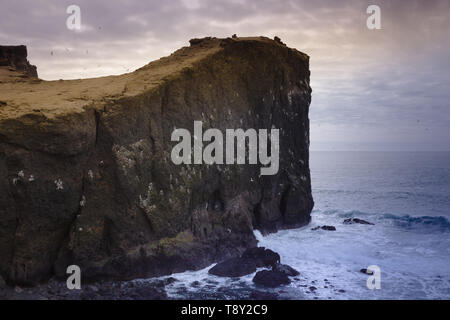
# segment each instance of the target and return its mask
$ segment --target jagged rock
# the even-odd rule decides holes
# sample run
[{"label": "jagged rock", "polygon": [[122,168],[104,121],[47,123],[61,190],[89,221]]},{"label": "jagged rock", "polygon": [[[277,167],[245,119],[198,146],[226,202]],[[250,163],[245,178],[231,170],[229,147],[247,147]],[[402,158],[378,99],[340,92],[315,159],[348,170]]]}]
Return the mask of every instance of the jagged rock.
[{"label": "jagged rock", "polygon": [[[308,159],[309,129],[308,113],[311,95],[309,83],[309,59],[307,55],[264,37],[226,39],[207,38],[126,75],[91,79],[63,81],[43,81],[26,76],[8,66],[0,66],[0,131],[0,273],[12,284],[34,285],[56,274],[65,279],[67,266],[73,264],[81,267],[83,280],[116,279],[156,276],[205,267],[214,262],[240,255],[245,249],[257,246],[253,232],[256,228],[263,233],[305,225],[310,221],[310,213],[313,206]],[[217,128],[223,132],[228,128],[280,129],[280,160],[278,173],[272,176],[260,176],[260,165],[174,165],[170,159],[171,151],[176,142],[170,142],[173,128],[186,128],[192,132],[194,120],[202,120],[207,128]],[[16,67],[24,64],[13,62]]]},{"label": "jagged rock", "polygon": [[311,229],[311,230],[315,231],[313,230],[318,230],[320,229],[328,231],[334,231],[337,229],[333,226],[329,226],[325,225],[323,226],[318,226]]},{"label": "jagged rock", "polygon": [[239,277],[250,274],[256,272],[256,266],[255,262],[249,259],[237,258],[231,258],[219,263],[209,270],[208,273],[214,275],[222,277]]},{"label": "jagged rock", "polygon": [[250,295],[250,299],[255,300],[278,300],[278,295],[274,293],[269,292],[265,292],[257,290],[253,290]]},{"label": "jagged rock", "polygon": [[293,268],[288,265],[282,264],[276,264],[273,268],[274,271],[277,271],[282,273],[290,277],[294,277],[300,275],[300,272]]},{"label": "jagged rock", "polygon": [[200,282],[198,281],[193,281],[190,285],[191,287],[195,287],[195,288],[200,286]]},{"label": "jagged rock", "polygon": [[14,68],[15,70],[23,72],[27,75],[31,77],[38,77],[36,66],[30,64],[27,58],[27,48],[23,45],[19,46],[0,46],[0,67],[5,67],[5,66]]},{"label": "jagged rock", "polygon": [[256,247],[245,250],[241,257],[228,259],[218,264],[209,270],[209,273],[217,276],[228,277],[239,277],[256,272],[257,268],[270,266],[275,267],[279,264],[280,260],[279,254],[269,249],[262,247]]},{"label": "jagged rock", "polygon": [[266,287],[278,287],[278,286],[290,284],[291,282],[287,275],[281,272],[273,270],[263,270],[257,272],[253,279],[253,282],[258,285],[260,285]]},{"label": "jagged rock", "polygon": [[274,266],[280,262],[280,258],[279,254],[269,249],[262,247],[256,247],[248,249],[242,254],[242,258],[248,260],[253,261],[256,267],[265,267]]},{"label": "jagged rock", "polygon": [[356,223],[357,224],[374,225],[375,224],[358,218],[348,218],[343,221],[344,224],[352,224]]}]

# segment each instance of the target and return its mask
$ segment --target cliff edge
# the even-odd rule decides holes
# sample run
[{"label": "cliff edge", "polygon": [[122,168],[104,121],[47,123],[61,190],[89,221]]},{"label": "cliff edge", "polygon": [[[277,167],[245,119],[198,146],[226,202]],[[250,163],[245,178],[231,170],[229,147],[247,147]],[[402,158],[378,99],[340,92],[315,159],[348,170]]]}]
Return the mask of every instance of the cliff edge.
[{"label": "cliff edge", "polygon": [[[75,264],[81,267],[83,280],[116,279],[156,276],[191,269],[198,269],[225,258],[238,255],[245,249],[257,245],[253,230],[257,229],[264,233],[308,224],[313,205],[309,167],[309,124],[308,113],[311,96],[308,56],[277,41],[263,37],[218,39],[214,38],[194,39],[189,46],[128,74],[90,79],[61,81],[44,81],[36,78],[37,73],[10,58],[3,60],[5,49],[0,47],[0,121],[0,273],[9,284],[33,285],[54,275],[64,277],[68,265]],[[171,150],[176,143],[170,140],[174,128],[192,129],[195,120],[202,121],[204,128],[216,128],[224,132],[229,128],[280,129],[279,169],[276,175],[260,176],[260,165],[175,165],[171,160]]]}]

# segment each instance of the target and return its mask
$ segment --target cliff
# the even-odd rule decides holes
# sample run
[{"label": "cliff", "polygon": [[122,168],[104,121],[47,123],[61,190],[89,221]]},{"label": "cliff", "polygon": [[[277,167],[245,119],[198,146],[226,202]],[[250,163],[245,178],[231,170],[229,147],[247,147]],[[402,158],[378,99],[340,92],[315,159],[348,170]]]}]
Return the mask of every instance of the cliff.
[{"label": "cliff", "polygon": [[[240,254],[244,249],[257,245],[252,230],[257,229],[265,233],[281,229],[301,226],[309,222],[313,205],[308,161],[309,135],[308,111],[310,102],[309,69],[308,56],[277,41],[262,37],[224,39],[208,38],[191,40],[191,45],[128,74],[90,79],[62,81],[45,81],[25,75],[28,71],[9,58],[9,66],[0,66],[0,274],[11,284],[33,285],[54,275],[65,276],[67,265],[76,264],[81,267],[83,280],[96,280],[105,278],[124,279],[161,275],[184,270],[202,268],[215,261]],[[174,128],[192,129],[195,120],[203,121],[203,127],[223,130],[230,128],[280,129],[279,172],[274,175],[260,175],[260,165],[175,165],[171,160],[171,150],[176,143],[170,140]]]},{"label": "cliff", "polygon": [[19,46],[0,46],[0,68],[5,66],[10,67],[16,70],[21,71],[26,75],[32,77],[37,77],[37,71],[36,66],[30,64],[27,59],[27,50],[26,46],[23,45]]}]

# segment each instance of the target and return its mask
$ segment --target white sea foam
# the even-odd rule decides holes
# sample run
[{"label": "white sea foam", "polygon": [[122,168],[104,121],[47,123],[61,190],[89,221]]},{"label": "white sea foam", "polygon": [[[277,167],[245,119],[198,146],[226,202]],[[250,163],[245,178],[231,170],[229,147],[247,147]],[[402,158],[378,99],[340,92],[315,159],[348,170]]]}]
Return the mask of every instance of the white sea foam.
[{"label": "white sea foam", "polygon": [[[288,286],[267,290],[279,294],[280,298],[291,299],[450,299],[450,272],[448,268],[450,253],[450,243],[448,231],[423,233],[423,228],[405,228],[395,223],[395,219],[360,213],[366,219],[376,223],[374,226],[357,224],[345,225],[343,221],[345,217],[354,216],[354,213],[335,211],[322,212],[316,211],[312,213],[312,221],[310,225],[299,229],[284,230],[263,237],[259,231],[254,232],[260,246],[272,249],[280,254],[282,263],[287,264],[300,271],[301,275]],[[173,298],[214,299],[218,298],[225,299],[247,298],[252,290],[256,288],[252,281],[254,274],[239,278],[223,278],[209,275],[208,271],[213,265],[199,271],[191,271],[170,275],[178,280],[166,287],[169,296]],[[369,290],[366,286],[367,275],[360,272],[361,268],[366,268],[370,265],[378,265],[381,269],[381,290]],[[334,225],[337,231],[310,230],[318,225]]]}]

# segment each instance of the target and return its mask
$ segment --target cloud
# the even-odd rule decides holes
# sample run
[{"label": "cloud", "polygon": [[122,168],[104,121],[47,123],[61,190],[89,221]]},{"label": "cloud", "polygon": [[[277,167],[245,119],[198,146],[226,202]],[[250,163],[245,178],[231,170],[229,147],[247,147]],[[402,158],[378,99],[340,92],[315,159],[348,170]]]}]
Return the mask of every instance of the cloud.
[{"label": "cloud", "polygon": [[[26,44],[29,48],[29,57],[32,63],[37,65],[40,76],[45,79],[94,77],[131,71],[184,45],[190,38],[210,35],[224,37],[232,34],[278,36],[289,45],[310,55],[313,96],[311,108],[312,146],[315,142],[335,148],[340,148],[334,137],[338,137],[343,149],[350,141],[358,147],[371,140],[377,145],[406,145],[419,149],[423,146],[450,149],[442,136],[450,136],[450,96],[448,90],[450,63],[450,45],[447,40],[450,26],[450,2],[445,0],[375,1],[381,8],[382,30],[368,30],[366,26],[366,8],[373,1],[355,0],[338,1],[328,0],[235,0],[229,1],[207,0],[144,1],[136,0],[122,1],[106,0],[90,1],[86,0],[66,1],[23,0],[4,3],[0,15],[0,44]],[[66,29],[66,9],[71,3],[81,7],[83,32],[74,32]]]}]

